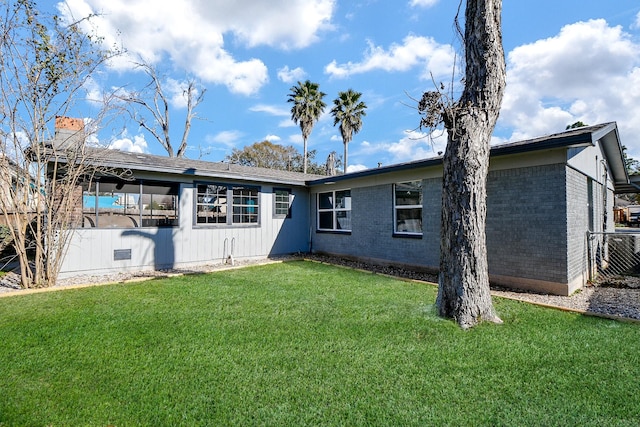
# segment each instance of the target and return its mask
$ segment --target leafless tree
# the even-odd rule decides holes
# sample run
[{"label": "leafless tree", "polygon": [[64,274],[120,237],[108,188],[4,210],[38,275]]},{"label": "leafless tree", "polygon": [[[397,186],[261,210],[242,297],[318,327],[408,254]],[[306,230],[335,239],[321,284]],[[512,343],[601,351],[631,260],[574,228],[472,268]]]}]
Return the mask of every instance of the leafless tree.
[{"label": "leafless tree", "polygon": [[[149,83],[142,90],[128,94],[121,99],[141,107],[142,111],[131,111],[133,120],[150,133],[167,152],[169,157],[183,157],[188,145],[188,139],[193,119],[197,117],[196,108],[203,101],[206,89],[202,87],[193,79],[188,79],[182,88],[182,94],[186,102],[186,115],[181,140],[177,150],[172,146],[170,131],[170,122],[171,112],[169,99],[163,89],[163,84],[154,67],[146,62],[141,62],[136,65],[143,69],[149,78]],[[149,114],[152,120],[148,120]]]},{"label": "leafless tree", "polygon": [[485,227],[486,217],[486,182],[488,173],[491,136],[498,118],[506,82],[505,63],[501,30],[501,0],[466,0],[464,39],[465,64],[464,88],[459,99],[454,103],[439,90],[425,92],[418,108],[422,114],[421,127],[434,128],[443,122],[448,137],[443,162],[443,176],[440,267],[437,307],[441,316],[452,318],[463,328],[469,328],[484,320],[501,323],[492,304],[489,285]]},{"label": "leafless tree", "polygon": [[61,134],[54,138],[50,132],[57,117],[60,122],[83,96],[84,86],[95,70],[120,51],[100,49],[102,40],[84,31],[92,16],[71,23],[39,11],[32,0],[22,0],[13,2],[4,2],[0,8],[3,27],[0,37],[0,145],[0,210],[4,226],[11,235],[20,270],[23,288],[49,286],[55,283],[74,228],[77,224],[77,215],[82,206],[82,182],[92,179],[95,169],[87,162],[90,150],[86,148],[87,130],[99,125],[109,110],[109,101],[96,108],[92,123],[86,127],[83,120],[74,122]]}]

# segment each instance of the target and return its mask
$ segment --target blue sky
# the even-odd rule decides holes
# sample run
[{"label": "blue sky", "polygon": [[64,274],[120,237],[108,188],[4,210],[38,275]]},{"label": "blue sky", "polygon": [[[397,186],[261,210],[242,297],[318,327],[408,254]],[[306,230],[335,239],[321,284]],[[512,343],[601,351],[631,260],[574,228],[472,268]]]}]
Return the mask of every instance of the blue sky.
[{"label": "blue sky", "polygon": [[[368,107],[362,129],[349,145],[349,171],[430,157],[445,148],[445,136],[430,137],[416,128],[419,122],[414,99],[433,87],[432,77],[438,82],[451,83],[455,53],[462,51],[452,23],[459,3],[451,0],[235,0],[73,0],[56,4],[58,13],[71,14],[77,18],[94,12],[101,15],[94,21],[107,43],[119,42],[126,47],[129,55],[119,59],[86,86],[90,97],[117,87],[136,89],[146,84],[145,76],[133,68],[131,61],[142,58],[155,65],[163,77],[166,91],[176,100],[172,107],[172,136],[176,144],[181,135],[184,112],[180,84],[188,77],[197,78],[206,89],[204,102],[196,109],[201,120],[193,121],[187,157],[219,162],[234,149],[267,139],[283,145],[294,145],[302,152],[300,129],[290,120],[289,89],[299,80],[309,79],[319,84],[329,108],[310,133],[309,148],[318,150],[317,161],[323,164],[330,151],[343,152],[341,137],[328,112],[338,92],[351,88],[362,93]],[[636,0],[542,0],[530,2],[506,0],[503,5],[503,40],[507,62],[507,89],[500,118],[494,134],[494,143],[523,139],[562,131],[567,125],[579,120],[591,124],[617,120],[622,141],[631,156],[640,160],[640,6]],[[100,140],[125,150],[166,154],[152,136],[130,122],[123,130],[121,123],[102,130]],[[92,107],[80,105],[77,114],[89,118]]]}]

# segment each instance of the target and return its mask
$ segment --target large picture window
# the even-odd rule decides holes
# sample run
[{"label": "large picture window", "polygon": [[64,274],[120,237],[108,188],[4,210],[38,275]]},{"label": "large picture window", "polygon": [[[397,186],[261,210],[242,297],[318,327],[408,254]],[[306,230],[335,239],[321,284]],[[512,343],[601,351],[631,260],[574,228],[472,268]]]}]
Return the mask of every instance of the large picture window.
[{"label": "large picture window", "polygon": [[259,187],[254,187],[220,184],[198,184],[196,187],[196,224],[257,224],[259,221]]},{"label": "large picture window", "polygon": [[417,235],[422,235],[422,208],[423,202],[422,185],[422,181],[411,181],[409,182],[398,183],[394,185],[394,232],[398,234]]},{"label": "large picture window", "polygon": [[335,191],[319,193],[317,203],[318,208],[317,229],[323,231],[351,231],[351,190],[342,190],[340,191]]},{"label": "large picture window", "polygon": [[83,216],[82,226],[86,228],[126,228],[147,227],[178,226],[178,194],[179,186],[174,183],[134,181],[130,182],[114,180],[101,180],[91,184],[83,192],[82,212]]}]

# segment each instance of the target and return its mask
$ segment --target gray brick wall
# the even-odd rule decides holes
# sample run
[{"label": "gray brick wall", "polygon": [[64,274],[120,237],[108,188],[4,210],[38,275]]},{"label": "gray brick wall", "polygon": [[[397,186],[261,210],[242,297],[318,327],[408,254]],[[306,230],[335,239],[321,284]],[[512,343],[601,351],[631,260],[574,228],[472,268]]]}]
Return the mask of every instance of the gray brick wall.
[{"label": "gray brick wall", "polygon": [[562,283],[566,283],[567,260],[566,241],[567,231],[565,199],[565,167],[561,164],[491,171],[487,183],[487,243],[490,274],[518,277]]},{"label": "gray brick wall", "polygon": [[[437,268],[439,263],[440,184],[441,180],[424,180],[423,185],[423,238],[394,237],[393,210],[393,188],[391,184],[357,188],[351,188],[352,204],[352,234],[313,232],[313,251],[334,253],[357,257],[373,258],[395,262]],[[313,195],[312,200],[314,216],[312,223],[315,231],[317,218],[315,214],[317,199]]]},{"label": "gray brick wall", "polygon": [[[585,225],[588,221],[586,205],[586,177],[562,164],[490,171],[487,183],[487,243],[490,274],[566,284],[584,270]],[[435,268],[439,266],[440,233],[441,179],[428,179],[423,181],[423,237],[419,239],[393,237],[393,196],[391,184],[352,189],[352,233],[347,235],[313,232],[313,250],[359,257],[374,258]],[[314,213],[316,201],[312,199]],[[312,225],[315,231],[315,216]]]},{"label": "gray brick wall", "polygon": [[[567,174],[567,213],[568,245],[567,250],[568,264],[567,271],[568,279],[571,280],[580,275],[587,267],[587,257],[586,232],[589,226],[589,213],[588,178],[582,174],[572,169],[568,169]],[[597,208],[594,211],[594,225],[598,223]],[[596,201],[594,198],[594,205]]]},{"label": "gray brick wall", "polygon": [[[612,232],[616,229],[613,221],[612,208],[614,201],[614,196],[612,190],[605,190],[605,186],[575,170],[569,169],[567,175],[568,233],[569,237],[568,254],[568,277],[570,281],[582,276],[589,266],[588,259],[587,230],[598,232]],[[592,244],[594,251],[601,251],[597,256],[605,258],[608,248],[604,244],[602,235],[596,235]],[[593,220],[590,228],[589,219],[589,211],[592,212]],[[591,191],[591,197],[589,197],[589,186]],[[605,209],[607,214],[605,219]]]}]

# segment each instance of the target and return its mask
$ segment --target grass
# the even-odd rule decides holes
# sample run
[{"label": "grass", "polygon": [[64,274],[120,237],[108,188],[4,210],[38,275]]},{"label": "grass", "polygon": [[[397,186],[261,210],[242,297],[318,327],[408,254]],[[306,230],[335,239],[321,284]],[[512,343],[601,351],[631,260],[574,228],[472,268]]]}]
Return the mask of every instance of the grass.
[{"label": "grass", "polygon": [[500,299],[494,301],[505,325],[482,325],[466,332],[434,314],[435,287],[309,262],[299,261],[209,274],[21,296],[0,298],[0,426],[43,425],[157,425],[492,425],[557,425],[628,426],[640,424],[640,325],[582,316]]}]

